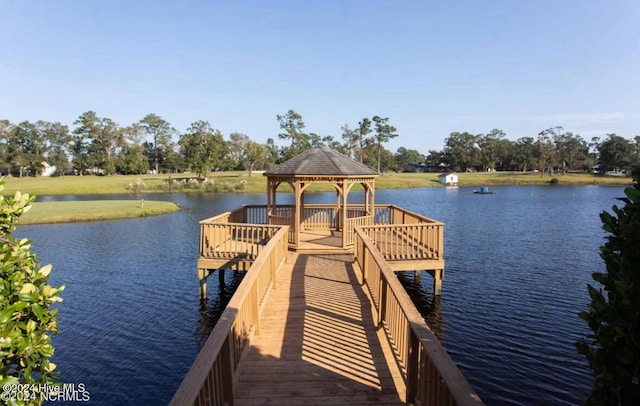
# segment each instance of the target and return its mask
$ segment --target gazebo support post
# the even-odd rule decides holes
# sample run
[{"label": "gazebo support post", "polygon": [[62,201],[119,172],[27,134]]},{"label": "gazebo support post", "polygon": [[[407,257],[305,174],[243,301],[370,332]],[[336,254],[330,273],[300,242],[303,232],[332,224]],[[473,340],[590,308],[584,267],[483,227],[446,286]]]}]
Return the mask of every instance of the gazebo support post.
[{"label": "gazebo support post", "polygon": [[270,180],[268,180],[267,185],[267,207],[266,220],[267,224],[270,224],[270,216],[272,213],[272,208],[273,204],[272,202],[273,186],[273,182]]},{"label": "gazebo support post", "polygon": [[347,235],[349,231],[348,229],[348,225],[347,221],[348,217],[348,201],[347,197],[348,193],[347,183],[346,181],[342,183],[342,224],[342,248],[347,248]]},{"label": "gazebo support post", "polygon": [[340,207],[341,207],[340,196],[341,196],[340,191],[336,186],[334,183],[334,187],[336,187],[336,204],[334,212],[335,214],[335,220],[336,229],[339,230],[341,229],[340,218],[341,218],[341,214]]},{"label": "gazebo support post", "polygon": [[294,191],[295,196],[294,219],[293,223],[294,233],[294,246],[296,249],[300,248],[300,239],[301,217],[301,209],[302,211],[301,202],[301,198],[302,190],[300,182],[295,182]]},{"label": "gazebo support post", "polygon": [[373,183],[368,183],[366,186],[368,199],[367,197],[368,204],[368,208],[367,209],[369,214],[372,215],[372,224],[376,223],[375,222],[375,210],[374,195],[375,197],[374,187]]}]

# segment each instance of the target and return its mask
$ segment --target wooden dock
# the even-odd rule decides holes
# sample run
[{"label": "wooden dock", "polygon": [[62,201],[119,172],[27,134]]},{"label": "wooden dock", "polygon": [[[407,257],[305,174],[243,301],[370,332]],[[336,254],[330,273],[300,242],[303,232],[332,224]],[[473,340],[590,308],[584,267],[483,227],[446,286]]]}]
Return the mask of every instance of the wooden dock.
[{"label": "wooden dock", "polygon": [[246,354],[240,365],[237,389],[237,403],[243,405],[357,405],[372,404],[401,405],[406,396],[402,379],[386,339],[375,326],[369,302],[352,265],[354,255],[318,254],[300,254],[282,268],[277,284],[265,308],[260,327],[260,335],[253,338]]},{"label": "wooden dock", "polygon": [[[272,224],[265,206],[247,206],[200,222],[200,255],[198,262],[201,300],[207,300],[206,279],[212,269],[246,269],[246,274],[171,401],[172,405],[332,405],[348,404],[474,405],[483,403],[442,347],[415,307],[394,273],[401,270],[426,270],[434,277],[433,295],[440,295],[444,275],[443,224],[392,205],[376,205],[363,221],[348,222],[339,230],[334,206],[308,205],[300,217],[304,220],[298,225],[288,225],[284,215],[290,208],[275,208],[280,224]],[[363,213],[357,206],[352,213]]]}]

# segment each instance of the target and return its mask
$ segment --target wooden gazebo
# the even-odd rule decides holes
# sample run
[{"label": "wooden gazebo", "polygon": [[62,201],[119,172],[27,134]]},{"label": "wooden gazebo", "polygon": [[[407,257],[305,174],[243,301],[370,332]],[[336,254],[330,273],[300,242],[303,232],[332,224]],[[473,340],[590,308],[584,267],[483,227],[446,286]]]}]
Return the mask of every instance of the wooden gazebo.
[{"label": "wooden gazebo", "polygon": [[[391,204],[374,204],[376,172],[326,147],[318,146],[268,171],[268,205],[246,205],[201,221],[198,266],[201,304],[207,305],[207,278],[216,270],[220,279],[227,269],[246,272],[172,400],[171,405],[243,404],[264,401],[275,404],[299,404],[301,392],[309,404],[352,404],[366,400],[387,404],[435,404],[479,406],[482,402],[436,339],[393,272],[410,270],[418,277],[424,269],[434,277],[433,296],[440,296],[444,274],[443,223]],[[328,183],[336,190],[336,200],[319,204],[305,204],[305,193],[313,183]],[[288,184],[295,194],[286,197],[286,204],[276,204],[277,192],[282,183]],[[364,194],[355,194],[352,187],[361,184]]]},{"label": "wooden gazebo", "polygon": [[[374,201],[376,172],[326,146],[320,146],[311,149],[265,172],[268,179],[267,186],[267,215],[269,224],[288,225],[292,228],[289,239],[290,248],[302,249],[304,232],[333,232],[334,242],[337,236],[341,241],[340,246],[345,249],[353,245],[353,228],[358,225],[372,225],[374,221]],[[336,205],[305,205],[305,190],[314,183],[329,183],[336,189]],[[277,205],[277,189],[284,183],[290,185],[294,193],[295,203],[291,206]],[[355,184],[363,185],[364,193],[364,201],[359,204],[353,204],[349,208],[348,195]]]}]

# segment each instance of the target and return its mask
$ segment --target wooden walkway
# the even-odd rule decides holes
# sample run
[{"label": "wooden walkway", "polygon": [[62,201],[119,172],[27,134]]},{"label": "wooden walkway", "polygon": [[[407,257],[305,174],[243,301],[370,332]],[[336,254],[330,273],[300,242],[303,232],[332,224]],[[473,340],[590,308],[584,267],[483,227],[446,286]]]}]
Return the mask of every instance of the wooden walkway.
[{"label": "wooden walkway", "polygon": [[383,333],[374,327],[369,301],[352,267],[353,258],[352,254],[298,254],[281,270],[276,288],[270,295],[261,319],[259,335],[251,337],[250,347],[240,365],[236,399],[240,405],[351,405],[378,404],[397,405],[404,404],[405,394],[404,384]]}]

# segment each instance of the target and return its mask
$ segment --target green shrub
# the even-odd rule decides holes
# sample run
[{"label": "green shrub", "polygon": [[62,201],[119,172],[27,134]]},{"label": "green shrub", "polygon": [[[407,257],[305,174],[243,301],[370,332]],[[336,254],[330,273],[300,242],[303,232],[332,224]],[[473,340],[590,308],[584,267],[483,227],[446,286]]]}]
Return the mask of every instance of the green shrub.
[{"label": "green shrub", "polygon": [[[47,283],[51,268],[51,264],[40,268],[35,254],[30,252],[31,241],[25,239],[17,240],[13,235],[20,216],[28,210],[35,199],[27,194],[17,192],[14,197],[6,199],[0,194],[0,290],[0,384],[5,388],[19,383],[38,385],[55,383],[55,365],[49,359],[54,355],[54,349],[51,343],[50,333],[57,333],[57,309],[52,309],[51,304],[63,300],[58,296],[65,286],[55,288]],[[8,402],[12,404],[41,403],[38,399],[28,402]],[[0,177],[0,193],[4,188],[4,180]]]},{"label": "green shrub", "polygon": [[587,311],[580,313],[580,317],[587,322],[593,333],[577,343],[578,352],[587,358],[594,377],[594,386],[587,400],[587,404],[610,405],[640,405],[640,167],[633,170],[634,186],[625,189],[626,198],[619,199],[626,204],[621,208],[613,205],[613,215],[605,211],[600,215],[604,229],[609,235],[606,242],[600,249],[606,268],[606,273],[594,273],[591,277],[603,287],[598,289],[588,284],[588,290],[591,300]]},{"label": "green shrub", "polygon": [[228,182],[224,182],[222,186],[224,192],[232,192],[234,189],[232,185]]},{"label": "green shrub", "polygon": [[141,180],[143,179],[137,179],[137,181],[133,183],[129,183],[127,187],[127,189],[135,193],[140,193],[144,192],[147,188],[147,185]]},{"label": "green shrub", "polygon": [[216,192],[220,191],[217,189],[219,189],[217,185],[214,181],[210,181],[212,182],[207,182],[204,186],[204,190],[207,192]]},{"label": "green shrub", "polygon": [[246,189],[247,184],[246,180],[242,180],[236,184],[235,183],[234,190],[235,191],[245,191]]},{"label": "green shrub", "polygon": [[548,182],[552,185],[556,185],[560,184],[560,180],[557,178],[555,177],[553,178]]}]

